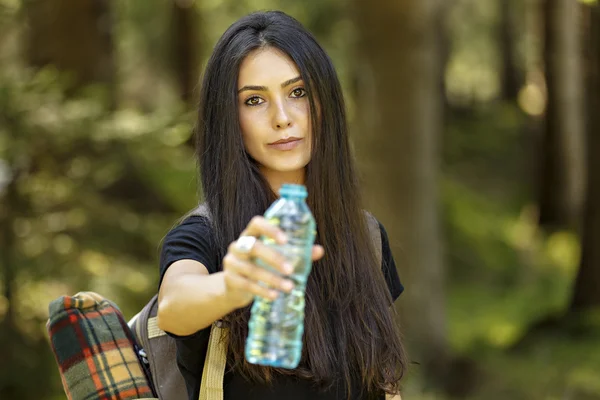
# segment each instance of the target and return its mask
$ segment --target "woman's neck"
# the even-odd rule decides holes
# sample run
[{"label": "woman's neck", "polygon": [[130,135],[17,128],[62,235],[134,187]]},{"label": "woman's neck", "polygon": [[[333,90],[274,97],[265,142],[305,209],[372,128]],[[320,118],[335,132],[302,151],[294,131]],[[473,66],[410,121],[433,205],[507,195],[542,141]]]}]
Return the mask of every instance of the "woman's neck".
[{"label": "woman's neck", "polygon": [[269,170],[265,169],[260,169],[263,175],[271,187],[274,193],[278,193],[280,188],[284,184],[299,184],[303,185],[305,182],[305,169],[293,171],[285,171],[287,172]]}]

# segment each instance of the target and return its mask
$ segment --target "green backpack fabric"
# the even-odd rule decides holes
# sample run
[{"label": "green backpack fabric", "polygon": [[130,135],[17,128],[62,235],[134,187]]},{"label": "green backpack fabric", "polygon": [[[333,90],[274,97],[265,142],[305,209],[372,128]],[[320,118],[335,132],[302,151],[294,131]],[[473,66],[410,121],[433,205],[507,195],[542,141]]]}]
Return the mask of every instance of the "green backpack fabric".
[{"label": "green backpack fabric", "polygon": [[[173,400],[186,400],[188,396],[183,378],[180,373],[176,361],[176,344],[174,339],[158,328],[157,320],[158,304],[158,295],[155,295],[138,314],[131,319],[129,324],[142,348],[140,354],[143,361],[149,366],[155,391],[160,399]],[[226,364],[226,357],[228,342],[228,332],[222,325],[221,321],[215,321],[211,327],[208,349],[202,377],[199,400],[223,400],[223,381]],[[381,265],[381,253],[382,247],[380,230],[378,222],[370,213],[365,213],[367,217],[369,230],[375,248],[378,265]],[[210,218],[206,205],[201,205],[186,216],[204,216]]]}]

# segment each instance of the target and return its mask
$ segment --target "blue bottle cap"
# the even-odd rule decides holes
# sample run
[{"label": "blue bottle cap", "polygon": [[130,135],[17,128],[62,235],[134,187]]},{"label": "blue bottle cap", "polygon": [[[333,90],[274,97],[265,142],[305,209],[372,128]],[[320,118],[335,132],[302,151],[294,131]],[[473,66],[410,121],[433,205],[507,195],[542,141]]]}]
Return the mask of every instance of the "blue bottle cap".
[{"label": "blue bottle cap", "polygon": [[283,184],[279,191],[280,196],[285,197],[294,197],[303,199],[307,197],[307,190],[304,185],[294,184]]}]

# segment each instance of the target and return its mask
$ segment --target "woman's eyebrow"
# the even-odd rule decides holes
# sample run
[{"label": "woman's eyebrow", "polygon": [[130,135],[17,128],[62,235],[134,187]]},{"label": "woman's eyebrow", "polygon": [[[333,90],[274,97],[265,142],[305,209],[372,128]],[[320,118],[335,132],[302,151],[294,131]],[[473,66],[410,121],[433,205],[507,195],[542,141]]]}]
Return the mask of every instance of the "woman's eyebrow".
[{"label": "woman's eyebrow", "polygon": [[[246,85],[244,86],[238,90],[238,94],[244,91],[266,91],[269,89],[265,86],[250,85]],[[302,76],[298,76],[296,77],[288,80],[282,83],[280,87],[284,88],[302,80]]]},{"label": "woman's eyebrow", "polygon": [[247,85],[238,90],[238,93],[240,93],[244,91],[266,91],[269,89],[265,86],[261,86]]},{"label": "woman's eyebrow", "polygon": [[302,78],[301,76],[297,76],[297,77],[290,79],[286,81],[281,84],[281,87],[284,88],[297,82],[302,80]]}]

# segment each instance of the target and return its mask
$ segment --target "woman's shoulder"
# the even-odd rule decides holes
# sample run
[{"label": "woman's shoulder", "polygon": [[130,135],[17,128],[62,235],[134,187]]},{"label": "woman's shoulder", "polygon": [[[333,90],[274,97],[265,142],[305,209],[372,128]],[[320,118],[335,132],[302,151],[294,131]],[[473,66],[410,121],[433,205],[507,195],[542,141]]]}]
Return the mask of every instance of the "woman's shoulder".
[{"label": "woman's shoulder", "polygon": [[180,229],[202,229],[200,230],[210,229],[211,225],[210,218],[210,212],[206,203],[201,203],[193,209],[180,218],[178,222],[171,230],[172,231]]},{"label": "woman's shoulder", "polygon": [[192,259],[200,262],[211,272],[215,272],[218,264],[216,259],[217,253],[213,231],[209,219],[204,216],[191,215],[193,216],[188,216],[172,227],[163,240],[160,258],[161,280],[164,273],[169,266],[176,261],[184,259]]},{"label": "woman's shoulder", "polygon": [[184,217],[173,226],[166,235],[166,239],[180,237],[182,236],[186,237],[188,236],[193,238],[202,239],[202,238],[207,239],[213,236],[212,226],[209,218],[201,215],[189,215]]},{"label": "woman's shoulder", "polygon": [[195,227],[199,228],[202,227],[206,227],[210,228],[211,224],[210,225],[210,220],[207,216],[201,215],[188,215],[181,219],[180,222],[172,229],[175,229],[180,226]]}]

